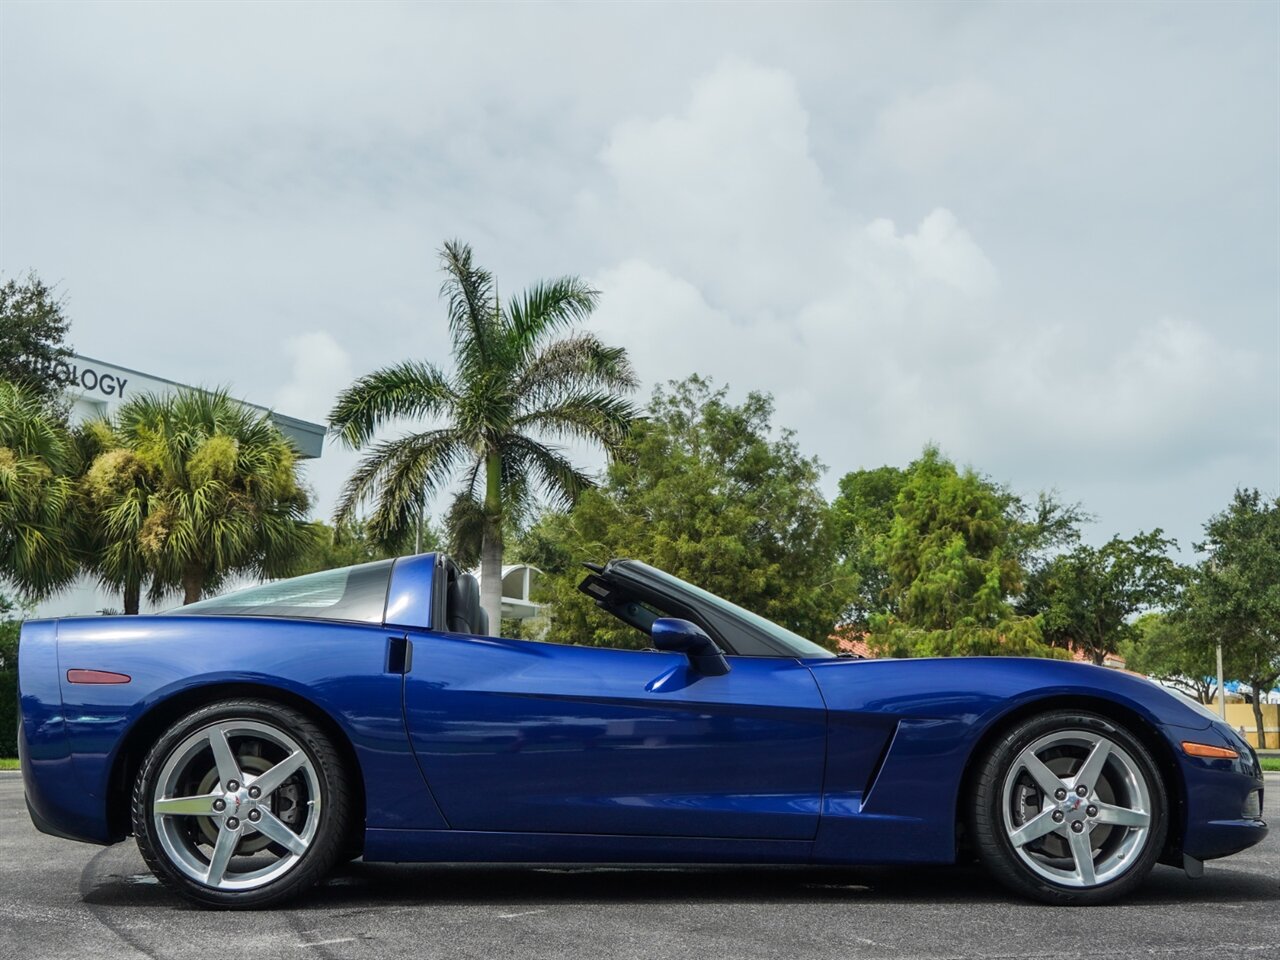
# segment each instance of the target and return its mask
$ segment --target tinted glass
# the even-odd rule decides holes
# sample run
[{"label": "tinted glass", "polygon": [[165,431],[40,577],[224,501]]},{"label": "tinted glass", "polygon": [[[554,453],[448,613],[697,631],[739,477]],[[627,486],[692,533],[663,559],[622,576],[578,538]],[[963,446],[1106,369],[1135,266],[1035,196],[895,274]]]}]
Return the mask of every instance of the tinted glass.
[{"label": "tinted glass", "polygon": [[172,612],[177,614],[266,616],[307,619],[337,620],[370,623],[382,623],[388,585],[394,560],[384,560],[349,567],[323,571],[295,578],[267,583],[190,604]]},{"label": "tinted glass", "polygon": [[779,625],[707,591],[667,573],[637,561],[629,561],[635,565],[643,568],[652,576],[692,595],[709,605],[742,619],[764,632],[795,656],[801,658],[833,658],[834,653]]}]

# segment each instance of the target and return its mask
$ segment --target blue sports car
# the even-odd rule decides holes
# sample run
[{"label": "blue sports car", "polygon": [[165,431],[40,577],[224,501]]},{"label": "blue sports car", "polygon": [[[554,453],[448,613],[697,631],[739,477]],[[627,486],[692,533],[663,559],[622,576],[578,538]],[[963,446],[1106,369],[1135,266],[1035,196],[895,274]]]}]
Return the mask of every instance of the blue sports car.
[{"label": "blue sports car", "polygon": [[162,615],[26,622],[19,643],[20,751],[28,807],[39,830],[70,839],[110,845],[132,834],[158,878],[194,902],[227,907],[270,905],[311,886],[341,860],[666,863],[943,864],[975,856],[1013,890],[1050,903],[1097,904],[1133,890],[1158,861],[1200,874],[1203,861],[1237,852],[1263,839],[1261,771],[1249,744],[1207,710],[1140,677],[1063,661],[1005,658],[874,660],[842,658],[708,592],[632,559],[591,568],[581,587],[601,608],[650,638],[648,650],[563,645],[489,637],[476,581],[444,555],[426,553],[260,585]]}]

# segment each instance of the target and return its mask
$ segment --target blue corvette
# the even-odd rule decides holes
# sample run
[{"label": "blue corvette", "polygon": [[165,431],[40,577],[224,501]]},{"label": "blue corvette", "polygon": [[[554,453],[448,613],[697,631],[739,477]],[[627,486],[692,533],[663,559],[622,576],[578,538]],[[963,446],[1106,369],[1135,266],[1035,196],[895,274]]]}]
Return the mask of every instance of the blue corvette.
[{"label": "blue corvette", "polygon": [[307,575],[196,603],[170,615],[27,622],[20,642],[20,752],[29,812],[41,831],[104,845],[133,835],[155,875],[194,902],[235,908],[271,904],[317,883],[342,858],[391,861],[941,864],[975,856],[1013,890],[1052,903],[1096,904],[1132,890],[1159,861],[1199,874],[1204,860],[1233,854],[1263,839],[1262,776],[1255,754],[1235,732],[1201,707],[1136,676],[1079,664],[1031,659],[867,660],[841,658],[712,594],[639,562],[619,559],[592,569],[581,586],[607,612],[651,638],[651,651],[574,646],[488,637],[475,580],[442,554],[426,554]]}]

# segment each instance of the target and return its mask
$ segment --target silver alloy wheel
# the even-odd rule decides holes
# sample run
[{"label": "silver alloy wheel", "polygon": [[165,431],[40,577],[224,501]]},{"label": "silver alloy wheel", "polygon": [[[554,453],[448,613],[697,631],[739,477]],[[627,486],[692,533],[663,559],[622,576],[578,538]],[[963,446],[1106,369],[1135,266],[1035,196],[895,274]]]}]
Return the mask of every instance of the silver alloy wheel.
[{"label": "silver alloy wheel", "polygon": [[[216,722],[193,733],[172,750],[157,778],[152,797],[152,816],[160,845],[174,866],[194,881],[219,890],[240,891],[256,889],[279,878],[293,868],[307,851],[318,829],[321,812],[320,782],[313,763],[299,743],[285,731],[259,721],[234,719]],[[271,766],[255,776],[236,754],[251,748],[277,757]],[[204,780],[211,764],[217,775],[212,791],[192,794],[189,785]],[[278,814],[286,793],[299,794],[288,810],[296,828],[285,823]],[[211,845],[197,818],[216,827],[216,839]],[[264,852],[260,844],[247,841],[257,833],[273,844]]]},{"label": "silver alloy wheel", "polygon": [[1138,764],[1117,742],[1092,730],[1068,729],[1041,737],[1022,750],[1005,775],[1002,792],[1004,827],[1017,856],[1038,875],[1057,884],[1080,888],[1096,887],[1117,878],[1139,859],[1150,833],[1152,810],[1150,785]]}]

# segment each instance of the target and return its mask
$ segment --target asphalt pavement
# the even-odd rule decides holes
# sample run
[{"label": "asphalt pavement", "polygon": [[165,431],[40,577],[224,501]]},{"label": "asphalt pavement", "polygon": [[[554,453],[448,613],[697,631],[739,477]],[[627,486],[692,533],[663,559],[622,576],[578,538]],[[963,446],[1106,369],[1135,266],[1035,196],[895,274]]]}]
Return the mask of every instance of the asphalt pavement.
[{"label": "asphalt pavement", "polygon": [[[25,812],[19,775],[0,772],[0,958],[111,960],[115,958],[381,958],[645,958],[690,957],[702,960],[761,958],[1063,958],[1280,958],[1280,829],[1251,851],[1208,865],[1204,879],[1191,881],[1179,870],[1159,866],[1138,894],[1118,905],[1098,908],[1052,908],[1012,898],[975,867],[913,869],[735,868],[730,869],[554,868],[350,864],[314,893],[284,908],[254,913],[209,911],[188,906],[161,887],[147,873],[132,841],[104,848],[63,841],[36,833]],[[1269,776],[1265,815],[1280,828],[1280,776]]]}]

